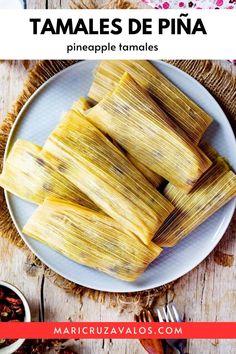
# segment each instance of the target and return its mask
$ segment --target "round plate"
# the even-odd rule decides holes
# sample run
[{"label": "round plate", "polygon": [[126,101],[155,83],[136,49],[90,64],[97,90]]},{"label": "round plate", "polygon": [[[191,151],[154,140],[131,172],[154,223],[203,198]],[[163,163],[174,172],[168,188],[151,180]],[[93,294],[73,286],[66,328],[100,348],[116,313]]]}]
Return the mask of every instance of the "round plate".
[{"label": "round plate", "polygon": [[[211,217],[174,248],[165,249],[157,260],[153,262],[142,276],[135,282],[131,283],[120,281],[102,273],[74,262],[46,246],[26,236],[21,233],[23,226],[36,208],[33,204],[24,201],[6,192],[7,204],[15,225],[21,236],[32,251],[49,267],[62,276],[81,285],[95,289],[113,292],[128,292],[144,290],[160,286],[176,279],[193,269],[197,265],[212,251],[223,235],[232,217],[235,207],[235,200],[230,202]],[[17,138],[27,139],[42,146],[47,137],[57,124],[63,112],[67,111],[75,100],[82,96],[86,96],[91,83],[94,69],[97,64],[97,61],[82,61],[57,74],[38,89],[23,108],[14,125],[10,134],[6,151],[6,155]],[[152,63],[213,117],[214,121],[204,138],[229,160],[233,167],[236,168],[236,144],[233,132],[227,119],[220,107],[208,91],[195,80],[177,68],[163,62],[156,61]]]}]

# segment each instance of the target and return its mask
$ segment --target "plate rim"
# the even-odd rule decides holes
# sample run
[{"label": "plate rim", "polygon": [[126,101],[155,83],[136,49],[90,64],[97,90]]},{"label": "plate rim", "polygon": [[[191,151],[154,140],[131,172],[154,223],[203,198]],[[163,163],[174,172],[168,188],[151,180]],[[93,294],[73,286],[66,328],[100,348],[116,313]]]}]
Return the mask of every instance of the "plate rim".
[{"label": "plate rim", "polygon": [[[89,287],[90,289],[112,293],[134,293],[142,291],[147,291],[165,285],[178,279],[197,267],[200,263],[204,261],[214,249],[223,237],[232,219],[236,205],[236,197],[230,201],[232,205],[223,224],[220,229],[219,235],[213,242],[211,247],[208,248],[199,261],[193,266],[185,267],[184,271],[179,276],[174,276],[166,281],[167,282],[152,287],[142,286],[137,290],[131,289],[127,291],[117,290],[109,290],[105,287],[91,287],[91,285],[80,283],[72,277],[63,275],[63,272],[59,271],[53,266],[49,265],[48,263],[28,242],[27,237],[23,234],[18,225],[11,207],[10,198],[11,193],[4,189],[4,193],[7,206],[9,212],[12,220],[20,236],[26,244],[30,251],[34,253],[45,265],[64,278],[77,284],[80,286]],[[47,80],[39,87],[35,91],[28,99],[19,112],[11,128],[7,141],[4,154],[3,164],[4,164],[9,153],[11,147],[13,135],[16,128],[21,119],[23,119],[23,114],[30,104],[33,99],[50,83],[63,73],[75,66],[81,66],[88,61],[86,60],[81,60],[60,71]],[[156,63],[160,62],[165,66],[177,71],[189,79],[193,80],[205,93],[215,104],[224,118],[224,124],[227,125],[227,134],[230,134],[236,150],[236,138],[226,115],[217,101],[207,89],[197,80],[179,68],[171,64],[161,60],[150,60]],[[91,62],[99,62],[95,60],[88,60]],[[125,287],[126,282],[123,282]]]}]

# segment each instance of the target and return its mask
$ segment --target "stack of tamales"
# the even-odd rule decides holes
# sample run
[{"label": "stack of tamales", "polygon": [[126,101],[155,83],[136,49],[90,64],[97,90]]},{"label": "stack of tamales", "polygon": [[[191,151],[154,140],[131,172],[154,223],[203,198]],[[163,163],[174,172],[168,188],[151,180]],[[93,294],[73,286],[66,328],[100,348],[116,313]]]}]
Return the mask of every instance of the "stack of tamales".
[{"label": "stack of tamales", "polygon": [[97,104],[93,107],[84,112],[88,120],[119,143],[128,153],[156,173],[160,175],[178,187],[186,191],[190,191],[197,181],[200,176],[211,166],[211,162],[203,152],[195,145],[190,140],[187,136],[158,106],[141,86],[136,83],[128,73],[124,73],[121,79],[114,89],[110,92]]},{"label": "stack of tamales", "polygon": [[70,110],[48,138],[40,154],[44,158],[49,153],[57,158],[50,163],[55,170],[60,163],[64,166],[63,175],[74,184],[105,212],[127,229],[131,231],[141,239],[145,244],[149,243],[158,229],[171,212],[173,208],[172,204],[147,181],[144,177],[130,162],[120,150],[116,147],[94,126],[83,117],[81,113]]},{"label": "stack of tamales", "polygon": [[[0,176],[0,185],[12,193],[26,200],[40,205],[28,221],[23,230],[25,234],[45,244],[77,262],[126,281],[134,281],[142,274],[150,263],[161,253],[162,247],[172,247],[227,202],[236,195],[236,176],[224,159],[208,146],[198,143],[211,121],[211,117],[176,87],[147,61],[102,61],[95,72],[95,77],[88,95],[92,102],[85,98],[80,98],[65,115],[47,139],[42,148],[27,141],[19,140],[13,145]],[[161,194],[157,189],[162,183],[168,183]]]},{"label": "stack of tamales", "polygon": [[104,98],[106,94],[112,91],[124,73],[125,72],[129,73],[136,82],[141,86],[146,89],[149,94],[153,97],[158,104],[187,134],[193,142],[197,144],[212,121],[212,119],[209,115],[165,77],[161,72],[148,61],[142,60],[122,60],[110,61],[102,60],[96,70],[93,83],[89,91],[88,96],[95,101],[98,102]]}]

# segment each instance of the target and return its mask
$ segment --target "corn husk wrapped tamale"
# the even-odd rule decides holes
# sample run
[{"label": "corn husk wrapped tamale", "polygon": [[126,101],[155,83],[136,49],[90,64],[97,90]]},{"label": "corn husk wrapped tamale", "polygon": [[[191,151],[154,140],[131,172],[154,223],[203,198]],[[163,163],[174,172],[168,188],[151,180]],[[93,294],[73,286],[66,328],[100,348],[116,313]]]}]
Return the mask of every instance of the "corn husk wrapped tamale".
[{"label": "corn husk wrapped tamale", "polygon": [[43,157],[46,151],[55,156],[58,162],[64,166],[64,175],[81,190],[96,204],[106,213],[115,219],[124,227],[136,234],[146,245],[150,242],[156,231],[164,221],[173,209],[172,205],[158,192],[130,162],[119,149],[118,149],[95,127],[88,121],[84,117],[81,113],[70,110],[49,137],[46,142],[41,153]]},{"label": "corn husk wrapped tamale", "polygon": [[138,84],[145,88],[163,110],[169,114],[172,118],[187,134],[193,143],[198,144],[202,136],[212,121],[212,118],[202,109],[173,84],[155,67],[150,62],[143,60],[121,60],[109,61],[103,60],[97,68],[95,72],[95,77],[89,92],[88,96],[95,101],[99,102],[119,81],[124,72],[128,72]]},{"label": "corn husk wrapped tamale", "polygon": [[204,174],[191,192],[187,195],[169,183],[164,190],[164,195],[174,204],[176,208],[159,230],[155,238],[155,242],[162,247],[171,247],[184,238],[192,231],[231,199],[236,196],[236,176],[227,163],[223,158],[215,154],[215,152],[208,148],[208,155],[214,160],[211,168]]},{"label": "corn husk wrapped tamale", "polygon": [[147,246],[142,243],[139,238],[125,230],[121,230],[119,223],[107,216],[103,214],[81,206],[77,204],[55,199],[53,200],[46,200],[36,211],[27,222],[23,229],[23,233],[41,242],[58,251],[69,258],[79,263],[96,269],[117,278],[127,281],[134,281],[144,272],[147,267],[161,252],[161,248],[152,242]]},{"label": "corn husk wrapped tamale", "polygon": [[55,161],[54,157],[49,154],[45,154],[43,158],[39,156],[41,149],[41,147],[28,141],[22,140],[17,140],[13,146],[6,161],[1,175],[0,176],[0,186],[21,198],[40,205],[46,197],[60,197],[70,201],[74,201],[93,209],[98,209],[98,207],[83,193],[72,183],[64,177],[61,173],[63,170],[63,165],[58,164],[56,168],[51,168],[49,161]]},{"label": "corn husk wrapped tamale", "polygon": [[[135,158],[120,147],[118,143],[113,139],[110,138],[113,144],[123,151],[124,153],[127,157],[132,163],[146,178],[155,188],[158,188],[164,180],[161,176],[152,171],[142,163]],[[80,97],[80,99],[73,104],[72,109],[73,109],[82,113],[83,115],[86,110],[87,110],[93,106],[86,98],[82,97]]]},{"label": "corn husk wrapped tamale", "polygon": [[190,191],[200,177],[210,166],[211,162],[203,152],[198,147],[193,145],[180,128],[178,128],[150,97],[145,90],[136,83],[127,72],[122,77],[122,78],[113,91],[108,94],[96,105],[85,112],[87,119],[102,131],[110,136],[118,142],[127,152],[156,173],[169,181],[174,185],[186,191]]}]

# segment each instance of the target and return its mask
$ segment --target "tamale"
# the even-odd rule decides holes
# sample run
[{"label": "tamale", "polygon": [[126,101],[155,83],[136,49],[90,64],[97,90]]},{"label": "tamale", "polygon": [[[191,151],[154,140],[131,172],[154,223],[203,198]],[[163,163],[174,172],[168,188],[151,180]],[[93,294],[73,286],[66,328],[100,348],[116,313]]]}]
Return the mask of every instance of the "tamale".
[{"label": "tamale", "polygon": [[95,72],[95,77],[89,92],[88,96],[92,99],[98,102],[111,90],[112,90],[119,81],[124,72],[128,72],[135,80],[140,85],[145,88],[164,111],[168,113],[171,117],[187,134],[193,143],[198,144],[202,136],[212,121],[212,117],[208,114],[191,99],[166,78],[159,70],[148,61],[144,60],[115,60],[109,61],[103,60],[97,68]]},{"label": "tamale", "polygon": [[31,217],[23,229],[23,233],[41,242],[58,251],[69,258],[79,263],[106,273],[114,277],[127,281],[134,281],[144,272],[147,267],[161,252],[161,248],[152,242],[147,246],[137,237],[131,233],[121,230],[119,223],[108,216],[76,204],[54,199],[55,200],[45,200],[44,202]]},{"label": "tamale", "polygon": [[[122,150],[135,167],[141,172],[152,185],[156,188],[158,188],[164,180],[161,176],[152,171],[142,163],[128,153],[124,150]],[[80,99],[73,104],[72,108],[73,110],[81,112],[83,115],[86,109],[87,110],[93,106],[86,98],[82,97],[80,97]],[[121,149],[121,148],[117,142],[113,139],[112,139],[108,136],[114,145]]]},{"label": "tamale", "polygon": [[93,209],[98,209],[98,207],[83,193],[72,183],[61,174],[63,170],[63,165],[58,164],[56,169],[51,168],[49,161],[54,159],[54,157],[47,153],[42,157],[38,157],[42,147],[25,140],[17,140],[11,150],[4,165],[2,173],[0,176],[0,186],[21,198],[33,203],[41,204],[46,197],[60,197],[75,202],[79,203]]},{"label": "tamale", "polygon": [[162,247],[171,247],[184,238],[192,231],[231,199],[236,196],[236,176],[225,160],[213,151],[208,149],[208,154],[213,160],[213,165],[201,178],[192,191],[187,195],[169,183],[164,190],[164,194],[176,208],[159,230],[155,237],[155,242]]},{"label": "tamale", "polygon": [[167,180],[177,187],[181,188],[186,191],[190,191],[202,174],[211,166],[211,162],[199,147],[193,145],[181,130],[169,118],[158,106],[147,93],[147,92],[134,81],[128,73],[125,73],[113,91],[108,94],[97,104],[85,112],[87,119],[99,129],[113,138],[130,154],[153,171]]},{"label": "tamale", "polygon": [[81,190],[97,205],[106,213],[115,219],[124,227],[136,234],[146,245],[150,242],[156,231],[164,221],[173,209],[172,205],[160,194],[130,162],[119,149],[118,149],[95,127],[80,113],[70,110],[48,138],[41,152],[42,158],[47,151],[55,157],[56,161],[55,169],[58,164],[63,164],[64,168],[64,176],[77,186]]}]

